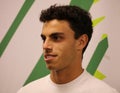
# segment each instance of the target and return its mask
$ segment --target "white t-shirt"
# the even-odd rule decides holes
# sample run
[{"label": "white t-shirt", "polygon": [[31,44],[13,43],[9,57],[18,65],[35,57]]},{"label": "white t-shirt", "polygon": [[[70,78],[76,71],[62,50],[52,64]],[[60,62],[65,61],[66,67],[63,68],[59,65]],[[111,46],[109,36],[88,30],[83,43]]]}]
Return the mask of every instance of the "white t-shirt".
[{"label": "white t-shirt", "polygon": [[21,88],[17,93],[118,93],[117,91],[102,81],[97,79],[89,74],[87,71],[84,71],[81,75],[74,80],[68,83],[64,84],[55,84],[55,83],[51,81],[50,76],[51,75],[49,75],[45,77],[32,82],[32,83],[29,84]]}]

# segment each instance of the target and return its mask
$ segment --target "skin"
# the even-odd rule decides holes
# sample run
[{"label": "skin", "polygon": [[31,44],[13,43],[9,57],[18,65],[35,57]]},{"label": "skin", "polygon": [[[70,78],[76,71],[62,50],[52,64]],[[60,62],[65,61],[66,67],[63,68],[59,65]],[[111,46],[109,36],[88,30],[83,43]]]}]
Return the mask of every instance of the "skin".
[{"label": "skin", "polygon": [[77,39],[74,38],[74,32],[70,27],[68,22],[64,20],[59,20],[53,19],[55,20],[48,21],[43,24],[43,28],[42,31],[41,36],[43,40],[43,48],[44,60],[45,58],[47,68],[51,71],[50,76],[52,81],[58,84],[64,84],[69,82],[73,80],[79,76],[83,71],[82,64],[81,66],[82,60],[82,51],[86,44],[87,44],[88,40],[88,38],[86,34],[85,34],[81,36]]}]

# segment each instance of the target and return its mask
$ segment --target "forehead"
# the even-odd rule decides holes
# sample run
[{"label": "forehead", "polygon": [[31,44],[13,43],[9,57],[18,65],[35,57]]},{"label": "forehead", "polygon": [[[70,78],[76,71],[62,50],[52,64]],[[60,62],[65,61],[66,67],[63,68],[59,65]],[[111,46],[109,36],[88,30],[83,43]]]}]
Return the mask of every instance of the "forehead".
[{"label": "forehead", "polygon": [[57,20],[55,19],[44,23],[43,25],[42,34],[47,36],[48,35],[52,34],[53,33],[62,33],[67,35],[72,34],[74,34],[74,32],[70,27],[68,22],[64,20]]}]

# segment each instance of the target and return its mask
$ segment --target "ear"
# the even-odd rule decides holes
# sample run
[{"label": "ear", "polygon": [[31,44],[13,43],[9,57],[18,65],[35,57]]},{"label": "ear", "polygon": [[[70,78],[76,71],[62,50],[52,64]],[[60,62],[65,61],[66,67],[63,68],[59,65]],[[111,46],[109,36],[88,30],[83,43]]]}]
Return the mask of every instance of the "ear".
[{"label": "ear", "polygon": [[83,50],[83,48],[87,45],[88,41],[88,37],[87,34],[84,34],[80,36],[77,40],[77,49],[79,50]]}]

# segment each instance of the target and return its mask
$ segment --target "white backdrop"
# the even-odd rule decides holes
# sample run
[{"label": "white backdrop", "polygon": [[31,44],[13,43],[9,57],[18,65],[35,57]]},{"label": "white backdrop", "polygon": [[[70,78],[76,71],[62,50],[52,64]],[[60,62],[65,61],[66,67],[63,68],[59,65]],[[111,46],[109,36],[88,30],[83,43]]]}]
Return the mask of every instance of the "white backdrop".
[{"label": "white backdrop", "polygon": [[[39,21],[39,15],[41,10],[46,8],[53,4],[57,3],[60,4],[69,4],[71,0],[35,0],[32,6],[19,26],[8,45],[1,57],[0,60],[0,93],[16,93],[17,91],[24,83],[33,69],[42,53],[42,42],[40,36],[42,24]],[[106,33],[108,36],[109,47],[98,69],[107,76],[104,80],[106,82],[119,91],[120,91],[120,82],[119,84],[120,79],[120,75],[119,73],[120,69],[119,64],[120,66],[119,59],[120,55],[119,51],[120,45],[119,41],[120,37],[120,31],[119,33],[120,27],[120,0],[99,0],[99,2],[93,4],[90,10],[93,19],[95,19],[102,16],[105,16],[105,19],[94,28],[93,38],[92,39],[86,52],[84,56],[83,65],[85,67],[86,67],[97,45],[101,39],[102,34]],[[1,42],[8,30],[15,18],[20,9],[25,1],[26,0],[0,0],[0,42]]]}]

